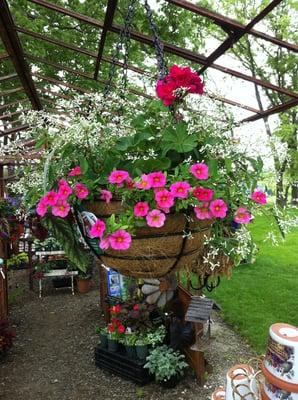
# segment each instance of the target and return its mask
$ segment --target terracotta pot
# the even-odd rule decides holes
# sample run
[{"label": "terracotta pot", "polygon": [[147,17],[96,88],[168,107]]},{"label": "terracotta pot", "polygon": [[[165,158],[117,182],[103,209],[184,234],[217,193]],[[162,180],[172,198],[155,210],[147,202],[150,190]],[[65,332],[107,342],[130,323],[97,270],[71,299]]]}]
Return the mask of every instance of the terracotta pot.
[{"label": "terracotta pot", "polygon": [[212,394],[211,400],[225,400],[226,396],[225,395],[225,389],[223,387],[219,387],[221,388],[216,389]]},{"label": "terracotta pot", "polygon": [[78,291],[80,294],[84,294],[89,292],[90,288],[90,279],[83,279],[77,278],[77,285]]},{"label": "terracotta pot", "polygon": [[[209,237],[211,232],[211,227],[213,220],[199,221],[192,212],[187,218],[184,213],[177,213],[175,214],[168,214],[164,226],[160,228],[153,228],[147,227],[136,229],[136,234],[133,238],[132,243],[129,249],[124,251],[117,251],[109,249],[99,256],[102,262],[107,266],[118,271],[123,275],[132,276],[136,278],[158,278],[182,268],[190,269],[195,265],[203,250],[205,237]],[[85,202],[85,206],[88,211],[94,213],[99,218],[104,219],[113,214],[119,214],[123,209],[120,201],[112,201],[108,204],[102,201],[96,201],[92,203]],[[184,236],[186,231],[191,231],[191,237]]]}]

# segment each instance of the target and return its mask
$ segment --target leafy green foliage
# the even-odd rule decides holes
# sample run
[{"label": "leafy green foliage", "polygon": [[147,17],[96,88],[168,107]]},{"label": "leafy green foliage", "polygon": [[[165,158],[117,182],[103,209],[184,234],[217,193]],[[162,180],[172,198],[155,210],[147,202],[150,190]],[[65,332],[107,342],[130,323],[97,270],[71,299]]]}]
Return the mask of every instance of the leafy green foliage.
[{"label": "leafy green foliage", "polygon": [[150,354],[147,358],[147,362],[144,366],[144,368],[148,368],[151,374],[154,374],[156,381],[167,381],[172,377],[182,375],[184,370],[188,365],[184,360],[185,356],[178,351],[175,352],[173,349],[165,345],[154,348]]},{"label": "leafy green foliage", "polygon": [[163,148],[163,153],[166,154],[170,150],[174,150],[180,153],[188,153],[195,149],[197,145],[198,140],[196,136],[188,134],[188,127],[186,123],[181,122],[173,126],[169,127],[164,131],[161,144]]},{"label": "leafy green foliage", "polygon": [[56,238],[63,248],[70,261],[81,271],[85,272],[87,267],[90,262],[89,256],[83,248],[79,241],[75,227],[69,220],[64,219],[47,215],[42,219],[42,223],[47,229],[52,231],[53,236]]}]

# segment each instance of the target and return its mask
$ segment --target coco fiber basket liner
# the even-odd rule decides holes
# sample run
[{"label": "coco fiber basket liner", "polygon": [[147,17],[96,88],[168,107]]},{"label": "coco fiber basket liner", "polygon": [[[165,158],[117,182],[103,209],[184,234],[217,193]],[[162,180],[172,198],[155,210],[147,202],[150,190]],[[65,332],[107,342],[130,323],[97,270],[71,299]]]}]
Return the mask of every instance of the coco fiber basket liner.
[{"label": "coco fiber basket liner", "polygon": [[[182,269],[189,269],[196,264],[204,248],[204,243],[205,237],[209,237],[212,223],[212,220],[200,221],[195,218],[194,214],[186,215],[182,213],[169,214],[163,227],[159,228],[154,228],[146,227],[137,229],[130,248],[124,251],[117,251],[109,249],[99,256],[102,262],[107,266],[120,272],[121,274],[138,278],[147,278],[149,277],[158,278],[163,276],[170,272]],[[116,201],[109,204],[100,201],[95,203],[85,204],[87,210],[104,219],[113,213],[118,214],[121,209],[121,202]]]}]

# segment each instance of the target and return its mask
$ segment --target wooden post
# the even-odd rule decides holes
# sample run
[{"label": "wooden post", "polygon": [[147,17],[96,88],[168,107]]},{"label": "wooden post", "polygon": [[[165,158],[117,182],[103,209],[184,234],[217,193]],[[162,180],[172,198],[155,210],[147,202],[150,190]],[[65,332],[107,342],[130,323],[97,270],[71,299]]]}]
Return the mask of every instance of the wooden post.
[{"label": "wooden post", "polygon": [[108,294],[107,281],[107,274],[106,270],[102,265],[99,261],[99,269],[100,289],[100,300],[101,308],[105,318],[106,323],[110,323],[110,317],[109,308],[107,304],[106,299]]},{"label": "wooden post", "polygon": [[[206,379],[206,363],[203,351],[192,350],[191,347],[192,346],[184,348],[184,352],[188,363],[194,370],[196,374],[199,385],[203,385]],[[189,306],[191,298],[191,293],[179,284],[178,286],[178,297],[182,304],[185,314]],[[199,323],[194,323],[195,333],[197,337],[202,331],[203,325]]]}]

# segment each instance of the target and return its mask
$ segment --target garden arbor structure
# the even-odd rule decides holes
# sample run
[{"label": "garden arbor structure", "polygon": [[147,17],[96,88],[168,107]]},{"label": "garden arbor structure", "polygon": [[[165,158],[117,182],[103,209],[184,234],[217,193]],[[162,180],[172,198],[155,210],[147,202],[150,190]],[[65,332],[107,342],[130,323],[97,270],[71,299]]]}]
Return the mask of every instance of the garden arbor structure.
[{"label": "garden arbor structure", "polygon": [[[2,143],[7,143],[11,140],[19,140],[22,144],[22,133],[30,127],[20,122],[19,115],[31,109],[50,111],[59,116],[59,111],[56,106],[57,99],[70,99],[76,93],[89,93],[95,90],[102,90],[108,81],[105,72],[113,61],[112,57],[113,49],[112,44],[123,29],[123,25],[118,24],[117,20],[122,21],[126,11],[127,3],[115,0],[106,0],[101,2],[105,9],[105,13],[100,12],[101,19],[95,18],[96,10],[90,16],[60,5],[58,1],[52,2],[45,0],[29,0],[22,2],[22,13],[27,15],[22,26],[18,8],[18,0],[0,0],[0,33],[3,47],[0,51],[0,88],[0,136]],[[249,75],[241,71],[228,67],[222,62],[220,57],[228,52],[235,43],[246,34],[297,54],[298,46],[256,29],[256,25],[281,4],[283,0],[273,0],[245,25],[188,1],[180,0],[165,0],[165,6],[171,10],[182,9],[190,18],[197,16],[210,21],[226,33],[226,39],[209,54],[203,55],[165,40],[160,36],[166,59],[182,64],[187,62],[202,75],[210,70],[215,70],[225,75],[237,78],[240,83],[245,81],[278,94],[281,104],[263,111],[259,109],[216,94],[206,93],[210,97],[246,111],[246,117],[237,122],[251,122],[284,111],[298,104],[298,94],[291,90]],[[154,45],[154,39],[151,33],[146,34],[135,29],[134,24],[130,34],[131,42],[143,52],[151,52]],[[126,67],[133,75],[150,77],[154,74],[142,62],[114,60],[118,71]],[[97,39],[93,46],[97,51],[76,44],[77,39],[72,40],[71,35],[83,32],[85,28],[89,36]],[[31,159],[39,156],[32,149],[34,141],[24,142],[24,156]],[[149,98],[153,95],[135,87],[129,81],[128,90],[131,94]],[[68,58],[67,63],[55,58],[55,54],[61,54],[62,50],[72,55],[73,59]],[[68,30],[68,41],[59,39],[59,28]],[[145,16],[144,1],[136,2],[140,12]],[[1,164],[13,164],[19,160],[2,159]],[[50,20],[44,20],[44,15],[50,15]],[[53,24],[51,28],[49,21]]]}]

